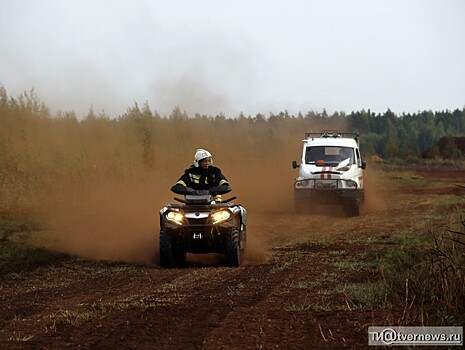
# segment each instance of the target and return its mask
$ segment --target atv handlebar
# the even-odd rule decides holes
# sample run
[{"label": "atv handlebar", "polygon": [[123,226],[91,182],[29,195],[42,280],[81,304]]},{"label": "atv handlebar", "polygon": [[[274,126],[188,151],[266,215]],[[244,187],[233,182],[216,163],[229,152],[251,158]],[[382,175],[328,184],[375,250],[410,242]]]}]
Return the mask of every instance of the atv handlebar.
[{"label": "atv handlebar", "polygon": [[194,193],[194,190],[191,188],[184,186],[180,184],[175,184],[171,189],[171,191],[177,194],[183,195],[192,194]]},{"label": "atv handlebar", "polygon": [[[236,198],[238,197],[234,196],[230,198],[227,198],[229,199],[219,201],[218,203],[228,203],[235,199],[238,199]],[[186,204],[188,203],[188,201],[184,199],[174,197],[174,201],[175,200],[181,203]]]},{"label": "atv handlebar", "polygon": [[[199,202],[207,202],[212,201],[215,196],[227,193],[231,191],[230,185],[215,186],[207,190],[195,190],[189,187],[183,186],[179,184],[175,184],[171,189],[174,193],[183,195],[186,199],[174,198],[175,200],[185,204],[190,203]],[[238,197],[233,197],[221,202],[225,203],[229,202]]]},{"label": "atv handlebar", "polygon": [[218,186],[211,188],[207,191],[208,193],[214,196],[222,194],[225,194],[231,191],[231,189],[229,185],[221,185],[223,186]]},{"label": "atv handlebar", "polygon": [[183,186],[180,184],[175,184],[171,189],[171,191],[177,194],[184,195],[202,195],[209,194],[214,196],[227,193],[231,191],[231,190],[230,186],[219,186],[213,187],[208,190],[195,190],[189,187]]},{"label": "atv handlebar", "polygon": [[228,199],[220,201],[222,202],[220,203],[226,203],[230,202],[235,199],[237,199],[237,197],[235,196]]}]

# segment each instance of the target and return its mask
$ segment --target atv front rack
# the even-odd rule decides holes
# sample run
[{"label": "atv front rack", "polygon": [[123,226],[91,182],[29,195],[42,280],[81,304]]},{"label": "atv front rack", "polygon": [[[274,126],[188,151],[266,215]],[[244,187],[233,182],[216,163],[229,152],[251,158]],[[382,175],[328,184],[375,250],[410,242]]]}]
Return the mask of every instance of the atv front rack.
[{"label": "atv front rack", "polygon": [[182,203],[184,204],[171,203],[173,204],[166,205],[175,208],[186,208],[186,207],[197,210],[205,210],[218,208],[233,207],[238,205],[239,204],[231,203],[227,203],[223,202],[212,204],[211,203],[207,204],[193,204],[191,203],[187,204],[183,202]]}]

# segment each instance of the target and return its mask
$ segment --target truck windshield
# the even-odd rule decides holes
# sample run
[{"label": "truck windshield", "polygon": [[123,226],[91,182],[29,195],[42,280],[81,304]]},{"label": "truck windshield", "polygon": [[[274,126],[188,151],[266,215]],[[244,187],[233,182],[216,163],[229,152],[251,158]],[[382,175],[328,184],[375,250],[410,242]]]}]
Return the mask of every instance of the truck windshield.
[{"label": "truck windshield", "polygon": [[305,164],[327,165],[331,165],[335,166],[349,157],[349,164],[353,164],[354,160],[354,152],[353,148],[349,147],[322,146],[321,146],[315,147],[307,147],[305,154]]}]

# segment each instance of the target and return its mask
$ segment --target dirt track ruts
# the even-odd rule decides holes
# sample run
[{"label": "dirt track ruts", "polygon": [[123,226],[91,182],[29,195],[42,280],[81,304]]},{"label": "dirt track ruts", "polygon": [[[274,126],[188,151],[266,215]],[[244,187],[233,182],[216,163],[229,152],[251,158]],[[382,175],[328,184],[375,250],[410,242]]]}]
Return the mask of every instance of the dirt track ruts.
[{"label": "dirt track ruts", "polygon": [[300,216],[293,214],[269,214],[273,217],[250,214],[250,234],[259,230],[266,233],[264,241],[268,248],[268,256],[265,262],[233,268],[195,263],[186,268],[165,270],[155,265],[144,265],[75,259],[67,261],[58,266],[37,269],[33,271],[7,275],[0,278],[0,349],[38,349],[88,348],[97,349],[123,348],[178,349],[231,349],[278,348],[295,349],[329,347],[367,347],[367,326],[398,320],[397,310],[356,308],[338,287],[353,283],[370,283],[379,278],[371,269],[339,268],[336,264],[362,259],[367,252],[386,243],[390,234],[400,227],[404,230],[415,229],[416,222],[428,220],[429,211],[440,196],[453,196],[456,190],[454,183],[465,182],[465,173],[444,174],[423,172],[421,176],[435,178],[434,189],[442,181],[441,191],[428,190],[428,183],[407,192],[383,192],[384,207],[354,218],[320,214],[313,216]]}]

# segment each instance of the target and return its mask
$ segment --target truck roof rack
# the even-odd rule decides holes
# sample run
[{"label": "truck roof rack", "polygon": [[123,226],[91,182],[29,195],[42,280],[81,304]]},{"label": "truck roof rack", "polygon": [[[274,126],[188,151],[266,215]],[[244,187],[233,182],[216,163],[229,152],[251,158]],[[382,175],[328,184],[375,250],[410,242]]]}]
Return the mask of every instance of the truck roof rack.
[{"label": "truck roof rack", "polygon": [[323,130],[319,133],[315,133],[309,132],[310,133],[305,133],[305,139],[318,137],[323,138],[329,138],[331,137],[336,138],[340,138],[344,137],[349,138],[354,138],[358,144],[359,138],[359,133],[344,133],[337,130]]}]

